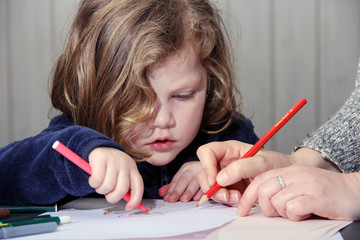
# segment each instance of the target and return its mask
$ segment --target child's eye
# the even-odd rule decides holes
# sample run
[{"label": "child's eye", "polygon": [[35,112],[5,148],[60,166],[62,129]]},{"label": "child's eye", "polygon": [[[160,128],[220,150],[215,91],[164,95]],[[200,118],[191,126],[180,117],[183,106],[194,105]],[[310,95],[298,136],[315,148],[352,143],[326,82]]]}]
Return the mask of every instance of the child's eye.
[{"label": "child's eye", "polygon": [[178,94],[174,95],[174,98],[176,98],[182,101],[188,100],[189,99],[193,97],[194,95],[194,93],[192,92],[190,93],[182,94]]}]

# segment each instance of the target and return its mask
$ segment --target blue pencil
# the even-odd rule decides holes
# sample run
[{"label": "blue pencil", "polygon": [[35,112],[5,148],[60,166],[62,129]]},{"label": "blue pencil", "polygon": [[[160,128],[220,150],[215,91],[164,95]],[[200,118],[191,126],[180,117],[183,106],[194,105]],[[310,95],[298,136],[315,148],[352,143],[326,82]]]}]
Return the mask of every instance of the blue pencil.
[{"label": "blue pencil", "polygon": [[43,233],[52,232],[56,230],[58,226],[57,223],[53,222],[48,222],[44,223],[34,224],[19,226],[13,227],[9,227],[1,228],[0,231],[0,239],[4,239],[16,237]]}]

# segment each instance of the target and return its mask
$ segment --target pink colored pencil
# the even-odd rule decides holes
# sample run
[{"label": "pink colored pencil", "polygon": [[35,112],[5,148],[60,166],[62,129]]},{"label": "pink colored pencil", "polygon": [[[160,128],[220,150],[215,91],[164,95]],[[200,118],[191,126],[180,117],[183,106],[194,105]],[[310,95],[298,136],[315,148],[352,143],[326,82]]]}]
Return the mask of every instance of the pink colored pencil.
[{"label": "pink colored pencil", "polygon": [[[240,159],[251,157],[257,153],[266,142],[280,130],[282,126],[284,126],[302,107],[307,103],[306,99],[302,98],[303,99],[300,99],[298,103],[293,106],[272,128],[244,155]],[[221,187],[217,182],[202,196],[202,197],[197,205],[197,207],[204,203],[206,201],[214,195]]]},{"label": "pink colored pencil", "polygon": [[[89,163],[82,158],[59,141],[57,141],[53,144],[52,148],[54,149],[65,157],[79,167],[90,175],[91,175],[91,168]],[[148,209],[140,203],[137,207],[145,212],[148,212]],[[130,194],[128,191],[123,197],[124,200],[129,201],[130,199]]]}]

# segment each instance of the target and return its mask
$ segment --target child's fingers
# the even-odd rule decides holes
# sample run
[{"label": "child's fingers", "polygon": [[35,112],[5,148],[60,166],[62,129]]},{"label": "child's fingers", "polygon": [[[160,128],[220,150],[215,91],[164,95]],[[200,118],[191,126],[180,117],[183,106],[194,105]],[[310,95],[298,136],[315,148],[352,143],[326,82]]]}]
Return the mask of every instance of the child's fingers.
[{"label": "child's fingers", "polygon": [[100,187],[103,182],[105,175],[105,169],[100,169],[98,167],[96,171],[93,171],[93,173],[89,178],[89,184],[91,187],[96,189]]},{"label": "child's fingers", "polygon": [[144,186],[143,181],[141,176],[137,170],[133,170],[130,174],[130,182],[131,196],[130,201],[126,204],[126,208],[125,206],[126,211],[129,211],[137,207],[141,201],[143,194],[144,190]]},{"label": "child's fingers", "polygon": [[189,183],[185,191],[181,194],[180,199],[181,202],[187,202],[189,201],[196,195],[200,188],[199,183],[198,183],[196,178],[194,177]]},{"label": "child's fingers", "polygon": [[202,197],[204,193],[200,188],[193,198],[194,201],[199,201]]},{"label": "child's fingers", "polygon": [[[101,155],[96,155],[96,150],[97,149],[93,150],[89,156],[89,158],[90,159],[96,159],[96,161],[89,161],[90,166],[92,170],[92,174],[89,178],[89,185],[94,188],[96,189],[101,186],[102,182],[103,183],[106,172],[106,170],[105,166],[102,161],[98,161],[101,157]],[[92,158],[90,158],[90,157],[94,157]]]},{"label": "child's fingers", "polygon": [[167,193],[169,189],[169,184],[165,185],[160,188],[159,187],[158,193],[160,197],[164,197]]},{"label": "child's fingers", "polygon": [[174,183],[173,181],[170,183],[168,192],[167,193],[164,197],[164,200],[168,202],[174,202],[178,201],[181,195],[185,190],[188,184],[188,179],[186,182],[185,178],[183,181],[181,177],[179,181]]},{"label": "child's fingers", "polygon": [[200,186],[197,180],[197,176],[201,168],[201,164],[197,161],[189,162],[184,164],[175,175],[172,181],[169,185],[169,189],[167,193],[164,198],[165,201],[172,202],[177,202],[182,196],[182,201],[189,201],[196,193],[199,190]]},{"label": "child's fingers", "polygon": [[[125,171],[126,173],[121,172],[116,175],[118,176],[114,176],[114,173],[118,173],[116,172],[112,172],[111,174],[107,173],[107,177],[111,175],[114,177],[110,180],[109,186],[113,184],[113,188],[110,192],[105,193],[107,201],[111,203],[115,203],[121,200],[124,195],[129,191],[130,185],[129,175],[128,175],[127,171]],[[112,182],[115,180],[117,182]]]},{"label": "child's fingers", "polygon": [[130,186],[130,180],[131,182],[130,176],[131,170],[135,167],[136,169],[136,164],[133,164],[132,160],[128,161],[122,161],[121,165],[118,164],[120,160],[121,159],[115,159],[115,161],[108,162],[107,166],[107,170],[105,180],[103,185],[105,185],[105,182],[108,189],[112,186],[114,186],[112,190],[107,192],[106,194],[106,198],[109,202],[114,203],[120,201],[123,196],[128,192],[129,192]]},{"label": "child's fingers", "polygon": [[183,167],[179,169],[177,173],[176,173],[171,181],[167,186],[168,190],[167,189],[167,194],[171,193],[172,192],[173,192],[179,181],[181,181],[180,179],[182,176],[184,172]]},{"label": "child's fingers", "polygon": [[107,166],[105,172],[104,178],[103,181],[100,186],[97,187],[96,190],[99,194],[107,194],[113,191],[117,185],[117,171],[113,171],[112,168],[112,167]]},{"label": "child's fingers", "polygon": [[186,174],[188,167],[189,163],[185,163],[178,171],[174,176],[169,184],[165,185],[166,187],[167,185],[166,189],[161,190],[163,191],[166,190],[166,193],[163,192],[164,196],[164,200],[167,201],[166,199],[170,196],[170,194],[174,192],[174,190],[177,186],[179,182],[184,182],[179,184],[181,185],[179,186],[183,186],[184,190],[186,187],[186,185],[188,181],[187,179],[184,179],[184,174]]}]

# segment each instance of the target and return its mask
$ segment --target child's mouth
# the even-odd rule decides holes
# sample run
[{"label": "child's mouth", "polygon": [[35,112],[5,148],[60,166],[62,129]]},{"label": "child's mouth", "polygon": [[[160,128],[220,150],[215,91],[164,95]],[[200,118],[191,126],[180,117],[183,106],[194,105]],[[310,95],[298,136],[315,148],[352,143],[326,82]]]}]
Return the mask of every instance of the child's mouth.
[{"label": "child's mouth", "polygon": [[169,148],[170,148],[174,141],[167,139],[160,139],[162,140],[157,140],[151,143],[150,142],[150,147],[154,149],[155,150],[159,151],[166,150]]}]

